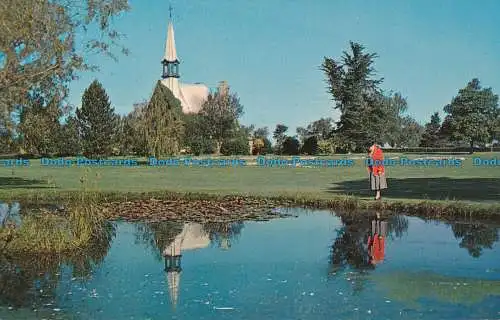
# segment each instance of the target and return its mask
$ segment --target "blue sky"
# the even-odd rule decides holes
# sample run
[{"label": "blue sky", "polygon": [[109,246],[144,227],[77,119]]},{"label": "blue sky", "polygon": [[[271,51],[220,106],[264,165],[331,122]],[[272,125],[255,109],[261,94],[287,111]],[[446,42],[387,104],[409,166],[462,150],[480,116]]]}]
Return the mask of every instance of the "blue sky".
[{"label": "blue sky", "polygon": [[115,21],[116,28],[128,36],[122,43],[131,50],[130,56],[121,56],[118,62],[102,57],[93,57],[91,61],[100,64],[100,72],[85,75],[71,86],[70,102],[79,107],[83,91],[95,77],[103,83],[117,112],[123,114],[131,112],[133,103],[150,97],[154,86],[160,75],[169,14],[168,7],[172,4],[177,51],[180,61],[181,82],[202,82],[214,88],[220,80],[227,80],[233,91],[239,95],[245,111],[242,123],[266,126],[272,131],[277,123],[284,123],[294,135],[296,126],[303,126],[322,117],[338,117],[330,97],[326,92],[323,73],[318,69],[325,56],[339,58],[350,40],[362,43],[368,51],[379,53],[375,66],[380,76],[385,78],[382,88],[401,92],[409,100],[409,113],[422,123],[426,122],[434,111],[440,111],[472,77],[478,77],[483,86],[491,87],[500,94],[500,0],[467,1],[463,0],[382,0],[257,0],[249,1],[220,0],[206,1],[130,0],[132,10]]}]

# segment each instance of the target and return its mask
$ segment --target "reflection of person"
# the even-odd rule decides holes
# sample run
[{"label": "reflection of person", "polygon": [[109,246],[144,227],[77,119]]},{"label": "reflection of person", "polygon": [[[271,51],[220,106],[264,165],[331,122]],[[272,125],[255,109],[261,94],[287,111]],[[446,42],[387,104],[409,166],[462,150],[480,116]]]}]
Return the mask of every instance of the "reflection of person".
[{"label": "reflection of person", "polygon": [[370,176],[370,182],[371,190],[376,192],[375,200],[381,199],[381,189],[387,189],[387,183],[385,174],[384,161],[384,157],[383,152],[380,146],[374,143],[369,149],[369,164],[368,169]]},{"label": "reflection of person", "polygon": [[376,265],[384,260],[385,252],[385,239],[387,235],[387,221],[380,221],[380,213],[377,213],[377,219],[372,221],[372,230],[371,234],[368,239],[368,244],[369,260],[371,264]]}]

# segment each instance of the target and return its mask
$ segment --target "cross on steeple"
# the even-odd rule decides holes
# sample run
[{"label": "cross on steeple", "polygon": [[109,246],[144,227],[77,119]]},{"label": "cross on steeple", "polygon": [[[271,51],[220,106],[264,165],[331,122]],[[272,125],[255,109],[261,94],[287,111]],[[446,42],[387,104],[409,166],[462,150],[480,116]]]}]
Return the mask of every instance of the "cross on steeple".
[{"label": "cross on steeple", "polygon": [[172,19],[172,9],[173,11],[172,5],[169,5],[169,15],[171,21]]}]

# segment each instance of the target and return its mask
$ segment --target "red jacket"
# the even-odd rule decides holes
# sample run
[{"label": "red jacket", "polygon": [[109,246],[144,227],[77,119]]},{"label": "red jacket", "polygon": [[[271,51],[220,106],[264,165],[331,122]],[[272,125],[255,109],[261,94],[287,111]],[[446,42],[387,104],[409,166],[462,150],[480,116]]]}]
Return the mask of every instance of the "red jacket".
[{"label": "red jacket", "polygon": [[371,157],[372,164],[369,168],[370,172],[377,176],[384,173],[385,171],[384,164],[383,166],[384,157],[382,149],[381,149],[377,146],[373,146],[373,150],[370,154],[370,159]]}]

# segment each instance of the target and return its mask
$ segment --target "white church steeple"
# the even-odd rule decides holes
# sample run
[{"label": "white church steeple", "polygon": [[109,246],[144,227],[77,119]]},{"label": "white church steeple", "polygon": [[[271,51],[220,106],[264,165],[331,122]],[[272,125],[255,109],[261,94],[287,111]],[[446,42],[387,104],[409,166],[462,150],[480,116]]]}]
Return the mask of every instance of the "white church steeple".
[{"label": "white church steeple", "polygon": [[162,79],[175,78],[179,78],[179,65],[180,61],[178,60],[175,42],[175,39],[171,13],[173,8],[170,5],[169,11],[170,9],[170,19],[168,24],[167,35],[167,40],[166,40],[164,56],[162,61],[163,69]]},{"label": "white church steeple", "polygon": [[181,103],[183,113],[198,113],[207,99],[208,98],[209,90],[207,86],[202,84],[181,84],[179,80],[180,76],[179,71],[179,66],[180,62],[177,55],[173,24],[172,21],[172,6],[169,7],[170,15],[167,31],[167,37],[163,59],[161,63],[163,67],[161,83],[172,91],[173,94]]}]

